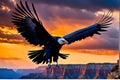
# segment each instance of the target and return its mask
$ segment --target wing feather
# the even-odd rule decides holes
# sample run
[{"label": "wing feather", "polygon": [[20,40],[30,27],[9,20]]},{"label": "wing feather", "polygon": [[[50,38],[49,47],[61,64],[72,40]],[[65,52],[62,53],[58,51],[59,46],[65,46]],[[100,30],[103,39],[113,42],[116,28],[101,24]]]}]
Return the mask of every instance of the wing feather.
[{"label": "wing feather", "polygon": [[64,36],[63,38],[67,40],[68,44],[69,44],[76,41],[83,39],[85,39],[85,38],[90,36],[91,37],[95,34],[101,35],[100,31],[101,32],[108,31],[104,29],[107,28],[112,24],[113,17],[112,19],[112,12],[110,10],[106,13],[104,13],[104,14],[97,23],[93,25],[86,28],[81,29],[69,34]]},{"label": "wing feather", "polygon": [[38,45],[44,45],[48,43],[46,42],[49,42],[52,38],[52,36],[46,31],[41,22],[39,19],[39,18],[35,9],[34,4],[32,4],[32,12],[31,9],[30,9],[28,4],[26,0],[24,4],[23,4],[21,0],[20,0],[20,4],[17,4],[17,5],[14,12],[13,13],[12,17],[12,21],[17,27],[18,32],[31,44]]}]

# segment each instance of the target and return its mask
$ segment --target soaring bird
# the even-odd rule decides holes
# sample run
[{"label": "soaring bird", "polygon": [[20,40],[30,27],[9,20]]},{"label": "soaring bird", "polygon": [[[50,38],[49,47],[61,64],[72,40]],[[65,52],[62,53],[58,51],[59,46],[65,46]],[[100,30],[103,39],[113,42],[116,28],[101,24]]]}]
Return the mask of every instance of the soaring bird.
[{"label": "soaring bird", "polygon": [[[53,36],[47,32],[47,31],[44,27],[38,16],[35,8],[33,2],[31,5],[31,9],[29,6],[26,0],[24,3],[20,0],[21,1],[17,4],[16,5],[15,10],[12,15],[12,24],[13,22],[15,26],[16,24],[16,27],[19,33],[31,44],[36,45],[42,47],[42,49],[40,50],[29,51],[29,55],[28,53],[30,59],[37,64],[42,63],[44,64],[45,63],[49,65],[53,62],[56,62],[58,66],[58,58],[61,57],[62,59],[66,59],[68,56],[68,54],[66,54],[60,53],[60,49],[61,49],[63,45],[68,44],[68,45],[76,41],[84,39],[87,37],[91,37],[95,34],[101,35],[100,31],[101,32],[107,31],[104,29],[107,28],[113,23],[111,21],[113,20],[112,15],[112,11],[110,10],[108,10],[106,14],[105,12],[102,17],[94,24],[88,27],[81,29],[78,30],[62,37],[58,36]],[[62,28],[62,25],[61,26]]]}]

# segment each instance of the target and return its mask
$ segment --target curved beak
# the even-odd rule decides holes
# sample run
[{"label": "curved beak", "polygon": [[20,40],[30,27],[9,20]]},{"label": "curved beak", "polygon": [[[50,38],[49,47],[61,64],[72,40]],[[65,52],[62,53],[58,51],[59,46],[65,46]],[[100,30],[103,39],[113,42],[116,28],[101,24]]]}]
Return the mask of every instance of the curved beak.
[{"label": "curved beak", "polygon": [[63,42],[64,44],[68,44],[68,40],[67,42],[64,38]]}]

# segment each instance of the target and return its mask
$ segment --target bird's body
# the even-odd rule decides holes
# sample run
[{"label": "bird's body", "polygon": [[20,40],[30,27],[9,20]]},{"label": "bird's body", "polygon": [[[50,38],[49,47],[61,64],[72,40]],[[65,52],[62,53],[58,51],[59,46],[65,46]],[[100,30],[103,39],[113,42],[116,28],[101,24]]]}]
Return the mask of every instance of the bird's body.
[{"label": "bird's body", "polygon": [[102,34],[98,32],[107,31],[103,29],[106,28],[110,26],[112,19],[113,21],[112,15],[110,10],[106,15],[105,13],[98,22],[86,28],[81,29],[71,33],[62,37],[57,36],[53,36],[48,33],[44,27],[42,23],[39,19],[37,13],[33,4],[32,5],[33,10],[32,12],[28,5],[26,1],[25,0],[25,4],[21,3],[23,2],[21,0],[19,5],[18,3],[17,6],[15,9],[17,11],[13,12],[13,13],[12,17],[13,15],[12,21],[17,27],[18,32],[31,44],[36,45],[42,46],[44,47],[40,50],[33,51],[29,51],[30,53],[28,54],[30,59],[32,59],[32,61],[38,64],[41,63],[47,63],[57,62],[59,57],[66,59],[68,56],[68,54],[64,54],[60,53],[60,50],[64,44],[70,44],[74,42],[79,40],[84,39],[87,37],[91,37],[95,34],[101,35],[99,34]]},{"label": "bird's body", "polygon": [[59,50],[61,49],[62,45],[60,45],[57,41],[58,38],[56,37],[52,38],[54,39],[54,42],[51,43],[51,42],[46,45],[45,48],[46,53],[45,51],[45,53],[49,55],[46,55],[47,57],[48,58],[44,57],[47,59],[49,59],[53,57],[53,61],[56,62],[57,62],[59,54]]}]

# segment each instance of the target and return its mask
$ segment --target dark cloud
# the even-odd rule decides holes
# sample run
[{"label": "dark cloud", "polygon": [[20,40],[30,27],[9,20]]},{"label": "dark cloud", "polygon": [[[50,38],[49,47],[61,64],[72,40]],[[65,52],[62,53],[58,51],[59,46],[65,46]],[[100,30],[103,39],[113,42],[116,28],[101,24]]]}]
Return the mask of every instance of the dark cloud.
[{"label": "dark cloud", "polygon": [[51,20],[53,21],[54,20],[58,17],[62,18],[63,19],[79,19],[90,20],[96,18],[96,16],[93,12],[85,10],[76,10],[69,8],[64,7],[66,8],[63,7],[56,7],[58,8],[54,7],[52,7],[46,8],[49,6],[43,6],[45,7],[42,6],[40,7],[36,7],[39,12],[37,12],[41,14],[39,15],[44,19],[48,21]]},{"label": "dark cloud", "polygon": [[11,27],[12,26],[14,25],[11,23],[11,12],[4,11],[0,11],[0,25],[3,26],[3,25]]},{"label": "dark cloud", "polygon": [[107,32],[102,33],[102,35],[94,35],[93,40],[89,40],[92,38],[89,38],[82,40],[79,42],[72,45],[66,48],[75,49],[73,50],[77,49],[75,50],[84,49],[99,49],[114,50],[118,50],[118,32],[120,32],[116,29],[111,27]]},{"label": "dark cloud", "polygon": [[[82,43],[80,43],[74,44],[66,48],[69,49],[77,50],[86,49],[91,49],[89,50],[94,49],[92,50],[97,49],[101,50],[99,49],[111,50],[118,50],[118,42],[117,41],[119,40],[115,39],[108,39],[107,41],[103,40],[99,40],[97,43],[93,42],[95,43],[88,42],[90,41],[86,42],[82,41]],[[99,38],[100,38],[100,37],[99,36]],[[98,39],[97,38],[97,40],[98,40]],[[82,44],[83,43],[85,44]]]},{"label": "dark cloud", "polygon": [[[37,14],[41,14],[40,16],[46,21],[47,19],[46,25],[47,23],[50,24],[50,22],[53,27],[55,25],[51,23],[51,19],[52,21],[56,20],[56,16],[60,17],[64,19],[65,18],[69,18],[74,19],[72,18],[79,19],[91,19],[95,18],[94,12],[93,14],[91,11],[97,11],[102,9],[105,8],[116,9],[114,10],[118,9],[118,0],[93,0],[95,1],[91,0],[74,0],[76,1],[72,0],[52,0],[54,1],[48,0],[28,0],[29,3],[30,5],[32,1],[36,6],[37,4],[37,11],[41,11]],[[13,24],[11,22],[11,17],[12,13],[11,13],[13,10],[15,6],[14,5],[10,0],[3,0],[0,2],[0,6],[3,5],[9,6],[8,7],[12,10],[9,12],[5,12],[7,11],[0,10],[0,25],[6,25],[13,26]],[[81,9],[86,9],[87,12],[82,12]],[[46,5],[46,7],[41,7],[45,5]],[[21,0],[17,0],[18,2]],[[23,2],[26,0],[22,0]],[[50,7],[52,6],[53,8]],[[69,8],[71,9],[66,9]],[[76,9],[78,10],[75,10]]]},{"label": "dark cloud", "polygon": [[[116,10],[117,9],[118,11],[119,0],[51,0],[53,1],[49,0],[35,0],[34,2],[39,3],[51,5],[60,6],[68,7],[72,8],[81,9],[85,9],[94,11],[95,10],[100,10],[104,8],[112,9]],[[32,3],[34,1],[31,0]]]},{"label": "dark cloud", "polygon": [[81,19],[84,20],[92,20],[90,19],[94,20],[92,19],[96,18],[96,16],[93,12],[81,10],[75,10],[68,8],[60,8],[58,9],[57,10],[57,16],[58,16],[63,19],[73,19],[77,20],[75,19],[79,20]]},{"label": "dark cloud", "polygon": [[[14,4],[9,0],[1,0],[0,3],[0,21],[0,25],[13,26],[13,24],[11,22],[11,18],[12,12],[14,8]],[[3,10],[1,8],[3,7],[1,6],[5,6],[9,8],[10,10],[11,11]]]},{"label": "dark cloud", "polygon": [[14,4],[9,0],[1,0],[0,3],[0,7],[2,5],[7,6],[11,9],[15,8],[14,7]]},{"label": "dark cloud", "polygon": [[40,18],[42,21],[43,23],[44,21],[45,26],[49,26],[47,27],[51,29],[56,29],[57,27],[55,23],[56,22],[62,23],[61,22],[66,24],[69,23],[73,23],[74,25],[74,23],[78,24],[82,24],[86,21],[91,21],[96,19],[97,17],[94,13],[94,12],[83,10],[78,10],[74,9],[76,10],[70,8],[62,7],[54,7],[46,5],[40,5],[36,6],[36,8],[40,17]]},{"label": "dark cloud", "polygon": [[111,27],[111,29],[110,27],[104,36],[105,37],[113,38],[114,39],[118,39],[119,37],[119,30],[113,27]]}]

